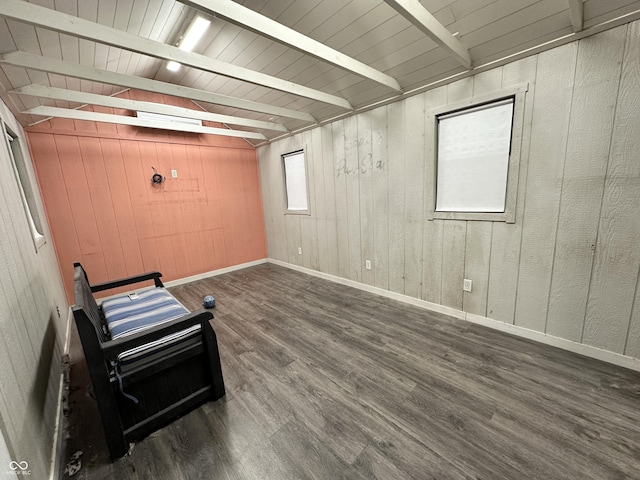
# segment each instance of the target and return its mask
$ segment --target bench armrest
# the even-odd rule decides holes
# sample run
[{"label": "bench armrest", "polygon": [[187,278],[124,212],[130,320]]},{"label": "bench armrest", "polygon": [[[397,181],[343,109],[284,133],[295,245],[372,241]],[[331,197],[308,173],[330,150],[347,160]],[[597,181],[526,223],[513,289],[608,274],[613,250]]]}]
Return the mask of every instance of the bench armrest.
[{"label": "bench armrest", "polygon": [[200,310],[187,314],[179,318],[125,337],[105,342],[101,344],[101,348],[105,357],[110,359],[125,351],[138,346],[143,345],[171,334],[208,321],[214,318],[211,312],[200,309]]},{"label": "bench armrest", "polygon": [[93,293],[110,289],[154,279],[155,287],[162,287],[164,286],[160,279],[162,275],[161,273],[156,271],[157,272],[149,272],[142,274],[125,278],[107,282],[91,285],[90,288]]}]

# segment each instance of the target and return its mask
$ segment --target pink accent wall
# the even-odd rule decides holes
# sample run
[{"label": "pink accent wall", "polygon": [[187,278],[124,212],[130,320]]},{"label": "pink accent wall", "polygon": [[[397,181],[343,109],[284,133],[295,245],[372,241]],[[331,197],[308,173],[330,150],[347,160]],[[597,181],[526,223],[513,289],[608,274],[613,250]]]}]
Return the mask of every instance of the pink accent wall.
[{"label": "pink accent wall", "polygon": [[[81,261],[93,284],[153,270],[162,271],[164,282],[267,257],[256,150],[245,141],[237,138],[176,132],[64,119],[53,119],[26,130],[68,298],[73,303],[73,262]],[[125,92],[122,97],[167,103],[194,109],[190,101],[141,92]],[[159,186],[151,185],[152,166],[167,179]],[[108,108],[92,107],[96,111],[129,115],[133,113]],[[178,170],[178,179],[171,178],[171,169]]]}]

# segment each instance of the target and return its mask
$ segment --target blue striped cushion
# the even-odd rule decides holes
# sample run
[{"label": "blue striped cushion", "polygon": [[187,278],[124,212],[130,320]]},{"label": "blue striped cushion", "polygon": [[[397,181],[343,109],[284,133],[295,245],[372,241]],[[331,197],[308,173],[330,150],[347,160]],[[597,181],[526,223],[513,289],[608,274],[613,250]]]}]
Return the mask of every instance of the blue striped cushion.
[{"label": "blue striped cushion", "polygon": [[168,322],[190,313],[188,309],[163,288],[154,288],[138,293],[136,298],[132,298],[128,295],[122,295],[103,301],[102,307],[112,340],[148,329],[156,325]]},{"label": "blue striped cushion", "polygon": [[163,357],[174,351],[191,346],[195,341],[187,341],[198,336],[201,329],[201,325],[196,325],[191,327],[161,338],[157,340],[138,346],[120,353],[117,357],[118,363],[124,372],[126,366],[135,363],[140,366],[139,361],[145,359],[153,360],[159,356],[155,355],[160,352]]}]

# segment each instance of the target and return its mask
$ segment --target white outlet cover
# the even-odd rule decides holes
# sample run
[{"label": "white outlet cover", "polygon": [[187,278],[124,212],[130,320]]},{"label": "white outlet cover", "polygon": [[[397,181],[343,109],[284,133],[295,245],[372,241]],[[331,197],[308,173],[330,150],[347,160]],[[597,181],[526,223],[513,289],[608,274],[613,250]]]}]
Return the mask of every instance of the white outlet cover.
[{"label": "white outlet cover", "polygon": [[464,279],[463,282],[463,291],[470,292],[472,291],[472,280],[468,279]]},{"label": "white outlet cover", "polygon": [[173,169],[175,170],[171,170],[171,174],[172,178],[178,178],[178,174],[177,170]]}]

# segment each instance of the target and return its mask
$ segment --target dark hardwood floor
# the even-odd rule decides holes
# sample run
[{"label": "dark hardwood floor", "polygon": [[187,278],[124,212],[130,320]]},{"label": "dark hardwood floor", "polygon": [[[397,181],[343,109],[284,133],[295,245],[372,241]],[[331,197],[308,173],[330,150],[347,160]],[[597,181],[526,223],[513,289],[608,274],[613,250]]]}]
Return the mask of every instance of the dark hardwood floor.
[{"label": "dark hardwood floor", "polygon": [[129,456],[110,464],[77,337],[73,338],[70,407],[68,426],[67,455],[84,450],[82,470],[72,478],[85,479],[388,479],[593,479],[640,479],[640,374],[424,310],[276,266],[266,264],[170,289],[189,309],[197,309],[204,296],[211,293],[218,300],[213,323],[219,343],[227,391],[225,399],[205,405],[136,444]]}]

